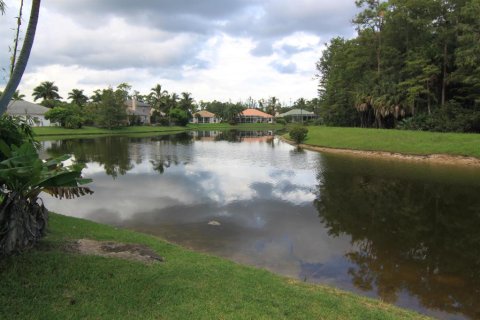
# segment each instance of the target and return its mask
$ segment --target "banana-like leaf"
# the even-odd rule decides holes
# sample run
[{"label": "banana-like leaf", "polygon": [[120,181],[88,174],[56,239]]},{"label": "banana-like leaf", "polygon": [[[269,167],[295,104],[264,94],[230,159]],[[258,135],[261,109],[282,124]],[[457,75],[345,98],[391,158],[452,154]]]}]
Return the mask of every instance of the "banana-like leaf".
[{"label": "banana-like leaf", "polygon": [[78,184],[78,185],[82,185],[87,184],[93,182],[93,179],[77,178],[76,180]]},{"label": "banana-like leaf", "polygon": [[7,158],[11,157],[11,152],[10,148],[7,144],[3,139],[0,139],[0,152]]},{"label": "banana-like leaf", "polygon": [[39,182],[38,185],[40,187],[76,187],[77,183],[76,179],[80,177],[81,173],[77,171],[66,171],[47,178]]},{"label": "banana-like leaf", "polygon": [[88,193],[89,195],[94,194],[92,190],[86,187],[49,187],[44,189],[44,193],[45,192],[57,198],[62,199],[62,198],[71,199],[87,195]]}]

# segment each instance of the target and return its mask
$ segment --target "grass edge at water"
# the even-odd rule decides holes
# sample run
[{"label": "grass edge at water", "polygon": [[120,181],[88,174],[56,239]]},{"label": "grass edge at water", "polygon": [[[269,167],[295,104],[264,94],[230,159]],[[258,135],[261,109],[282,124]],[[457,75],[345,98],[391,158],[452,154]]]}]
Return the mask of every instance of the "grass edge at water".
[{"label": "grass edge at water", "polygon": [[[445,133],[418,131],[354,128],[314,126],[308,126],[309,131],[306,139],[303,143],[308,145],[336,149],[344,149],[364,151],[375,151],[396,153],[408,155],[418,155],[423,156],[436,154],[456,156],[480,158],[480,134],[452,133]],[[284,136],[288,138],[288,133]]]},{"label": "grass edge at water", "polygon": [[[18,319],[29,318],[54,318],[69,319],[78,318],[97,319],[135,318],[150,319],[182,319],[189,317],[196,319],[290,319],[424,319],[421,315],[374,300],[328,287],[303,283],[262,270],[242,265],[220,258],[191,251],[151,236],[75,218],[52,214],[50,221],[50,232],[38,248],[0,262],[0,275],[2,282],[0,289],[0,318]],[[68,241],[82,238],[146,244],[166,258],[167,263],[149,266],[138,263],[108,258],[85,256],[67,252],[63,249]]]}]

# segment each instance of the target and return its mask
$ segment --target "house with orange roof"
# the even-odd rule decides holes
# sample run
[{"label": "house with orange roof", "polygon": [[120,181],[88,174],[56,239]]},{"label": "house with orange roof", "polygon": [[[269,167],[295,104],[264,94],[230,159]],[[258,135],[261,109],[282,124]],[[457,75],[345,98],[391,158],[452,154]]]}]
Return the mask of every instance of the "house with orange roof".
[{"label": "house with orange roof", "polygon": [[271,115],[261,111],[257,109],[247,109],[242,112],[241,112],[237,118],[238,123],[273,123],[274,117]]},{"label": "house with orange roof", "polygon": [[190,122],[196,124],[216,123],[222,122],[220,121],[222,120],[215,115],[215,114],[205,110],[201,110],[192,115],[194,116],[193,117]]}]

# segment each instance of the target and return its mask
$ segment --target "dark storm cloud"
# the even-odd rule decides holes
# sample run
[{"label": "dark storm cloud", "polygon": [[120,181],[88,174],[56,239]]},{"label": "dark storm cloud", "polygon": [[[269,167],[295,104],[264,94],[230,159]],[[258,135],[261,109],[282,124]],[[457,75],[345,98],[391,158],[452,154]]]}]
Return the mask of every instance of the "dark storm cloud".
[{"label": "dark storm cloud", "polygon": [[[67,25],[59,25],[51,21],[45,21],[41,13],[40,26],[45,26],[37,36],[34,54],[31,63],[35,67],[54,64],[75,65],[97,70],[118,70],[128,68],[149,69],[161,69],[170,74],[171,70],[179,70],[183,67],[208,68],[208,62],[199,59],[198,55],[210,37],[222,33],[235,37],[247,37],[258,43],[251,53],[256,56],[270,56],[274,53],[280,53],[285,60],[295,54],[310,49],[288,45],[276,50],[272,46],[274,42],[287,36],[300,32],[318,35],[324,42],[334,35],[349,36],[354,32],[349,22],[356,10],[352,0],[325,1],[299,0],[294,2],[289,0],[163,0],[159,1],[143,0],[87,0],[77,1],[51,0],[43,4],[44,12],[60,14],[61,18],[72,22]],[[294,63],[280,62],[271,65],[280,73],[294,73],[298,70]]]},{"label": "dark storm cloud", "polygon": [[[210,33],[218,30],[225,31],[233,35],[249,36],[255,39],[261,39],[285,36],[300,31],[308,32],[322,36],[342,35],[349,36],[352,32],[352,27],[349,22],[357,10],[352,0],[322,1],[300,0],[296,1],[284,0],[201,0],[169,0],[157,1],[141,0],[137,1],[125,0],[84,0],[80,2],[57,0],[50,0],[47,7],[66,14],[86,25],[103,24],[108,17],[120,17],[134,24],[138,23],[160,28],[167,31],[179,32]],[[85,19],[85,16],[95,16],[95,19]]]},{"label": "dark storm cloud", "polygon": [[214,29],[218,23],[238,13],[258,1],[255,0],[204,0],[200,1],[194,0],[164,0],[160,1],[142,0],[133,1],[131,0],[84,0],[80,2],[57,0],[53,0],[49,2],[51,8],[63,13],[73,14],[76,18],[80,18],[79,22],[86,24],[100,24],[103,19],[90,20],[92,19],[83,20],[86,17],[92,16],[103,17],[121,17],[131,22],[145,24],[160,27],[164,30],[171,31],[181,31],[205,33]]}]

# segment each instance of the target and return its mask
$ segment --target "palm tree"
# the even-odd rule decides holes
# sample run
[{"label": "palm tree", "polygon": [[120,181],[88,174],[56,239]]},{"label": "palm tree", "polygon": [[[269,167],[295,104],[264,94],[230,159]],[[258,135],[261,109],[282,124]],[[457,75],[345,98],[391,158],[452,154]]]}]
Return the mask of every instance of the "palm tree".
[{"label": "palm tree", "polygon": [[156,87],[151,88],[151,91],[149,95],[149,99],[152,106],[155,110],[161,111],[162,103],[164,99],[164,98],[168,96],[168,92],[166,90],[162,90],[162,85],[158,84],[154,86]]},{"label": "palm tree", "polygon": [[168,97],[167,97],[169,112],[169,125],[171,125],[171,118],[170,116],[172,108],[178,107],[177,106],[177,101],[179,100],[179,96],[175,93],[173,93]]},{"label": "palm tree", "polygon": [[53,83],[55,82],[44,81],[46,82],[43,82],[38,86],[34,88],[33,93],[34,101],[35,101],[42,98],[44,100],[42,101],[51,100],[57,100],[61,99],[60,95],[58,93],[58,87]]},{"label": "palm tree", "polygon": [[[24,39],[24,42],[19,56],[14,68],[14,70],[8,82],[4,92],[0,98],[0,115],[4,113],[20,82],[26,67],[34,41],[39,15],[41,0],[32,0],[32,4],[29,22]],[[5,8],[5,4],[3,0],[0,0],[0,10],[3,12]]]},{"label": "palm tree", "polygon": [[179,102],[179,104],[180,108],[189,113],[190,113],[190,115],[194,113],[195,111],[194,99],[191,97],[191,93],[183,92],[181,95],[182,97]]},{"label": "palm tree", "polygon": [[85,105],[87,103],[88,99],[89,98],[85,95],[84,94],[84,90],[76,89],[72,89],[72,90],[68,95],[68,99],[71,99],[73,103],[81,107]]},{"label": "palm tree", "polygon": [[23,93],[22,95],[19,90],[16,90],[12,98],[13,101],[24,101],[22,100],[26,97]]},{"label": "palm tree", "polygon": [[103,91],[100,89],[98,89],[93,92],[94,93],[90,98],[91,101],[95,103],[97,103],[101,101],[102,99]]},{"label": "palm tree", "polygon": [[273,97],[272,96],[268,101],[267,112],[272,115],[275,116],[276,112],[279,105],[278,97],[277,99],[274,95]]}]

